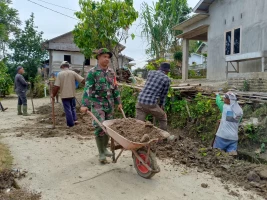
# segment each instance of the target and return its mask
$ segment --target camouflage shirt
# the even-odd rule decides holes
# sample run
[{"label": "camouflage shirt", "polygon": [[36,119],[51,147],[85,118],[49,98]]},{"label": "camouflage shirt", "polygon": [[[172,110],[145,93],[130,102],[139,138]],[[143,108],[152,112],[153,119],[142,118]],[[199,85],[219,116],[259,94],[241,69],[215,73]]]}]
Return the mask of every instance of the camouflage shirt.
[{"label": "camouflage shirt", "polygon": [[120,93],[118,89],[118,87],[115,74],[113,70],[109,69],[105,70],[101,69],[98,65],[89,71],[86,81],[82,101],[83,106],[88,107],[92,105],[100,105],[104,107],[114,106],[114,104],[116,105],[121,104]]}]

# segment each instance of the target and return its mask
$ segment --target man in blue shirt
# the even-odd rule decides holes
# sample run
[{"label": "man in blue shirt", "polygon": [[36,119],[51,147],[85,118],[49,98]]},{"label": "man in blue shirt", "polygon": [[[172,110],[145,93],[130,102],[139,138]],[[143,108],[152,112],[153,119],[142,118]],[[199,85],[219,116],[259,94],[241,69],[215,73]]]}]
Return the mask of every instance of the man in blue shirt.
[{"label": "man in blue shirt", "polygon": [[168,76],[166,75],[169,73],[170,69],[170,64],[168,63],[162,63],[158,71],[150,71],[148,75],[146,83],[143,89],[140,93],[138,97],[138,102],[136,105],[136,118],[140,120],[145,121],[146,115],[150,114],[156,118],[159,122],[161,130],[167,130],[167,116],[165,112],[164,111],[165,102],[166,98],[170,85],[170,80]]}]

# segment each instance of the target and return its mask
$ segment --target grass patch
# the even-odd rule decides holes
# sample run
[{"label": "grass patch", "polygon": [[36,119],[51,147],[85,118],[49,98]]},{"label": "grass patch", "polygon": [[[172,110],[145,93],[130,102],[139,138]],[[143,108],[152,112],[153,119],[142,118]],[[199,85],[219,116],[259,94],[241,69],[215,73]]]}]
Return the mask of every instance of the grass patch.
[{"label": "grass patch", "polygon": [[0,144],[0,171],[2,171],[4,169],[10,169],[12,165],[13,159],[13,158],[10,151],[9,150],[7,146],[1,143]]}]

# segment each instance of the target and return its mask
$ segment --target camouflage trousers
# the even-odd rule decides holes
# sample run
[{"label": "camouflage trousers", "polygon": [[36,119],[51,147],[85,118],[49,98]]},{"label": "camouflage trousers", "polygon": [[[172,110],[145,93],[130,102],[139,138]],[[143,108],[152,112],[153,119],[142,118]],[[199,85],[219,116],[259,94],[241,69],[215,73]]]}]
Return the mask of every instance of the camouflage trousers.
[{"label": "camouflage trousers", "polygon": [[[114,111],[113,107],[109,106],[108,107],[100,106],[91,106],[91,111],[96,118],[101,122],[106,121],[104,120],[109,120],[113,119],[114,115]],[[94,119],[93,123],[93,127],[94,125],[95,130],[94,132],[95,136],[101,136],[105,135],[105,133],[102,129],[97,123]]]}]

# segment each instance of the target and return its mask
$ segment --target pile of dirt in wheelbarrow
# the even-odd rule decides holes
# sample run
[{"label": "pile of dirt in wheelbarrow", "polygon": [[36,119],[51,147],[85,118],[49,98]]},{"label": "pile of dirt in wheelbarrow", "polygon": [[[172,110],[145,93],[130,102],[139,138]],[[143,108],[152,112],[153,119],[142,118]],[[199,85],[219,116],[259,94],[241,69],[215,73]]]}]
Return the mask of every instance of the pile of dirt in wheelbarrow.
[{"label": "pile of dirt in wheelbarrow", "polygon": [[147,142],[152,139],[162,139],[162,135],[160,134],[161,130],[158,129],[153,126],[150,122],[140,123],[140,121],[130,118],[126,118],[128,119],[118,119],[109,127],[124,137],[131,141],[136,142]]},{"label": "pile of dirt in wheelbarrow", "polygon": [[154,150],[159,158],[164,159],[168,158],[173,160],[173,164],[178,165],[183,164],[189,167],[197,167],[199,172],[207,171],[208,172],[214,173],[214,176],[219,178],[225,183],[229,181],[247,189],[250,189],[255,191],[260,195],[267,198],[267,165],[261,165],[237,159],[229,155],[224,152],[210,147],[206,147],[202,144],[191,139],[179,136],[176,140],[170,141],[167,143],[159,143],[153,147]]},{"label": "pile of dirt in wheelbarrow", "polygon": [[[43,116],[38,117],[37,120],[37,124],[40,124],[33,127],[25,127],[29,133],[35,135],[37,134],[38,136],[46,138],[51,137],[58,137],[68,135],[73,135],[92,136],[94,128],[92,124],[92,120],[90,116],[89,115],[80,113],[79,109],[77,108],[76,112],[79,124],[74,126],[75,127],[68,128],[66,124],[66,120],[65,115],[62,104],[60,103],[56,103],[55,106],[55,124],[56,128],[55,129],[51,129],[53,123],[52,116],[52,108],[51,104],[47,104],[42,106],[37,109],[37,114],[41,114]],[[48,127],[50,128],[45,128]]]}]

